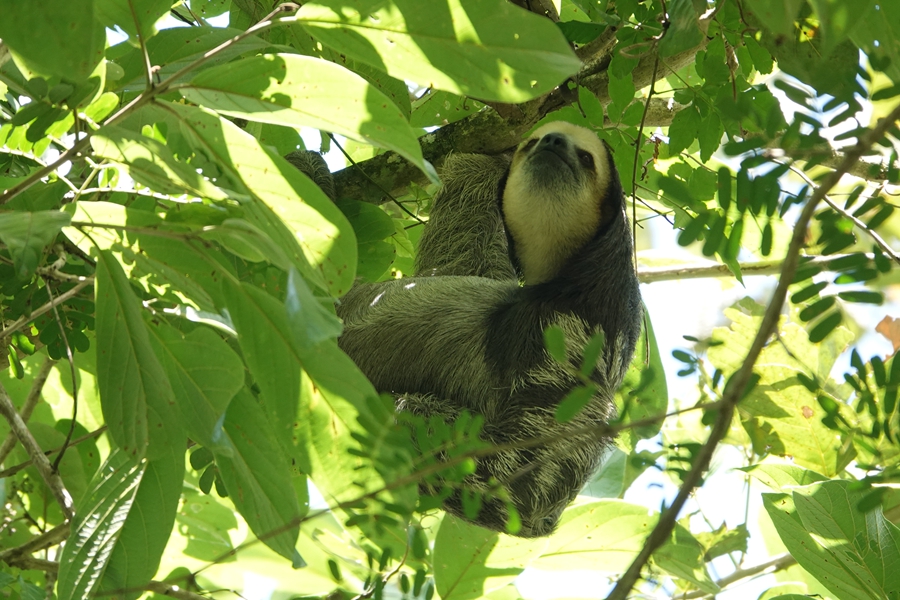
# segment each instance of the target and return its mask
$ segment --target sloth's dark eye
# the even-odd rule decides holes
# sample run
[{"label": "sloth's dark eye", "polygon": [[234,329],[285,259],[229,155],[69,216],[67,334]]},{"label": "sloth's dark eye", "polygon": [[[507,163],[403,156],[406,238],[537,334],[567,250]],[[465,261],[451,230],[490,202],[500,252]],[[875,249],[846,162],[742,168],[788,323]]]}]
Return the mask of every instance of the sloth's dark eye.
[{"label": "sloth's dark eye", "polygon": [[578,150],[577,155],[581,163],[584,167],[588,169],[593,170],[594,166],[594,161],[593,157],[589,152],[582,150]]}]

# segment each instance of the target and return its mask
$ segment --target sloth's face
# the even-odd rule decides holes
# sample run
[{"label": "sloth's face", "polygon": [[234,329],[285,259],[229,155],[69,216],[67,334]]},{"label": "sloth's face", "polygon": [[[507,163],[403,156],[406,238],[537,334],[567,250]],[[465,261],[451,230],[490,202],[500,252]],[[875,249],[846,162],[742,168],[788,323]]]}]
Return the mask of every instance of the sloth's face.
[{"label": "sloth's face", "polygon": [[540,283],[553,277],[559,268],[571,254],[586,243],[598,229],[610,180],[609,159],[606,148],[592,131],[565,122],[554,122],[541,127],[519,146],[513,159],[502,197],[504,221],[515,243],[515,251],[524,272],[526,283]]}]

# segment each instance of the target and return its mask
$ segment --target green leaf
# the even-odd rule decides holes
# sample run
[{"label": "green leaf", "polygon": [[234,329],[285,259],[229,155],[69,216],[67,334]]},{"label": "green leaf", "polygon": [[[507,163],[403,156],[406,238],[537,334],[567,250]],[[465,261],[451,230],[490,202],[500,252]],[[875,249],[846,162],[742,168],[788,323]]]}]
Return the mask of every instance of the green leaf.
[{"label": "green leaf", "polygon": [[575,417],[591,400],[598,389],[596,385],[578,387],[571,391],[561,400],[556,409],[554,416],[557,422],[562,423],[566,423]]},{"label": "green leaf", "polygon": [[304,4],[297,15],[304,28],[326,45],[402,80],[414,81],[420,85],[487,100],[511,103],[520,103],[548,92],[579,69],[580,64],[559,29],[550,21],[500,0],[457,0],[444,4],[407,0],[323,0]]},{"label": "green leaf", "polygon": [[547,539],[526,539],[503,535],[465,522],[449,514],[444,514],[434,542],[434,578],[438,593],[443,600],[467,600],[480,598],[511,583],[547,545]]},{"label": "green leaf", "polygon": [[232,253],[251,262],[258,262],[267,261],[283,270],[289,270],[291,267],[289,259],[282,249],[266,234],[254,225],[242,219],[226,219],[221,224],[205,229],[202,234],[202,238],[215,240]]},{"label": "green leaf", "polygon": [[706,119],[703,120],[699,127],[698,138],[701,161],[705,163],[709,161],[715,151],[720,147],[723,136],[725,132],[724,125],[716,112],[710,111]]},{"label": "green leaf", "polygon": [[220,168],[224,169],[239,195],[243,196],[244,219],[266,233],[282,250],[305,279],[339,297],[348,291],[355,278],[356,244],[352,228],[333,202],[305,175],[287,161],[261,145],[259,141],[230,122],[198,108],[157,102],[156,106],[147,110],[144,117],[150,120],[168,122],[186,132],[190,142],[198,150],[216,157]]},{"label": "green leaf", "polygon": [[0,239],[8,248],[12,256],[17,277],[23,280],[27,280],[32,276],[39,265],[43,256],[44,248],[54,240],[61,229],[69,223],[71,219],[68,214],[57,211],[42,211],[40,212],[8,212],[0,213]]},{"label": "green leaf", "polygon": [[140,42],[144,43],[156,33],[155,23],[168,13],[173,4],[172,0],[94,0],[97,17],[105,26],[113,29],[117,26],[131,36],[139,35],[143,38]]},{"label": "green leaf", "polygon": [[91,483],[89,491],[76,509],[76,516],[72,524],[72,532],[60,557],[59,578],[57,590],[60,600],[87,600],[95,597],[101,578],[133,504],[147,465],[146,461],[130,459],[125,452],[114,449]]},{"label": "green leaf", "polygon": [[823,49],[828,53],[834,46],[847,38],[849,33],[857,28],[857,24],[867,22],[863,20],[869,9],[873,4],[874,0],[856,0],[852,3],[840,0],[810,0],[810,4],[818,18],[819,26],[819,33],[823,40]]},{"label": "green leaf", "polygon": [[325,60],[293,54],[269,54],[246,58],[201,72],[186,86],[180,88],[181,93],[190,100],[224,114],[261,122],[298,128],[306,126],[340,134],[364,143],[395,151],[423,170],[435,182],[439,182],[436,173],[429,163],[424,161],[416,135],[396,105],[359,75]]},{"label": "green leaf", "polygon": [[186,335],[163,323],[149,327],[154,347],[167,373],[184,418],[185,426],[191,439],[208,448],[215,448],[221,426],[221,418],[232,398],[244,386],[244,366],[241,360],[222,338],[207,327],[198,327]]},{"label": "green leaf", "polygon": [[51,0],[38,10],[29,3],[16,0],[0,0],[0,38],[30,69],[43,75],[56,75],[77,82],[87,79],[102,60],[106,39],[105,29],[95,18],[94,0]]},{"label": "green leaf", "polygon": [[302,513],[292,484],[287,458],[273,438],[272,428],[258,403],[244,387],[232,400],[226,412],[222,444],[214,450],[217,466],[231,499],[254,533],[268,546],[276,552],[292,561],[295,567],[304,566],[303,560],[295,549]]},{"label": "green leaf", "polygon": [[794,32],[794,23],[804,0],[747,0],[747,5],[753,15],[761,21],[767,28],[776,33],[786,36],[791,36]]},{"label": "green leaf", "polygon": [[699,133],[701,122],[701,117],[697,109],[692,105],[678,112],[673,119],[668,131],[669,139],[669,155],[674,156],[687,149],[697,137]]},{"label": "green leaf", "polygon": [[848,599],[889,598],[900,593],[900,583],[896,576],[895,566],[900,560],[900,529],[885,519],[879,509],[862,515],[856,507],[864,492],[852,489],[852,483],[845,481],[827,481],[794,490],[792,494],[763,494],[764,505],[788,551],[794,556],[802,567],[839,598]]},{"label": "green leaf", "polygon": [[659,45],[659,54],[662,59],[696,47],[703,41],[704,35],[698,25],[698,15],[695,10],[693,0],[670,0],[667,4],[666,9],[668,14],[669,26]]},{"label": "green leaf", "polygon": [[545,345],[552,358],[557,362],[561,364],[566,364],[567,358],[565,339],[565,334],[560,326],[549,326],[544,331],[544,339]]},{"label": "green leaf", "polygon": [[862,303],[881,305],[884,301],[884,297],[882,293],[878,291],[869,291],[855,290],[853,291],[846,291],[838,292],[838,296],[842,299],[849,302]]},{"label": "green leaf", "polygon": [[791,465],[773,463],[771,464],[761,464],[748,467],[742,467],[738,469],[748,473],[772,489],[780,491],[789,488],[807,485],[828,480],[824,476],[816,472]]},{"label": "green leaf", "polygon": [[151,346],[148,332],[141,314],[141,306],[131,289],[129,282],[118,262],[109,251],[101,250],[98,254],[96,284],[97,378],[103,414],[113,440],[127,455],[138,458],[145,455],[154,458],[163,454],[182,437],[178,409],[168,379]]},{"label": "green leaf", "polygon": [[342,199],[337,204],[341,211],[345,215],[352,226],[356,235],[357,242],[361,244],[374,241],[382,241],[395,233],[395,227],[393,219],[380,207],[367,202],[362,202],[354,200]]},{"label": "green leaf", "polygon": [[[155,575],[172,530],[184,482],[184,456],[187,439],[183,438],[165,449],[165,453],[158,458],[147,462],[135,496],[105,571],[100,589],[109,592],[144,588]],[[140,593],[132,593],[131,597],[137,597]]]},{"label": "green leaf", "polygon": [[331,305],[331,299],[320,299],[314,296],[306,283],[293,268],[288,274],[287,291],[285,302],[285,307],[290,326],[294,344],[300,349],[308,350],[325,341],[336,339],[342,331],[342,324],[333,311],[327,310],[321,302],[327,302]]},{"label": "green leaf", "polygon": [[[757,384],[741,402],[741,412],[746,428],[752,428],[760,438],[754,443],[767,452],[781,456],[790,455],[795,464],[830,477],[841,471],[849,460],[843,449],[841,440],[821,422],[826,413],[816,400],[816,395],[804,386],[798,375],[810,372],[823,380],[827,378],[837,357],[846,347],[853,335],[847,329],[839,327],[830,339],[819,345],[813,344],[804,330],[795,323],[780,323],[778,332],[783,343],[767,345],[760,354],[754,371],[761,377]],[[708,358],[727,378],[741,365],[761,323],[764,308],[748,299],[724,312],[732,321],[730,328],[716,328],[711,338],[718,343],[707,351]]]},{"label": "green leaf", "polygon": [[812,343],[817,343],[823,340],[842,323],[843,317],[841,310],[837,310],[824,317],[809,331],[809,341]]},{"label": "green leaf", "polygon": [[[648,310],[644,307],[643,322],[644,328],[636,346],[635,354],[615,397],[616,405],[624,423],[634,422],[665,412],[669,399],[666,378],[657,340]],[[632,446],[640,439],[649,439],[656,435],[662,427],[662,420],[655,423],[627,429],[623,436],[629,438]]]},{"label": "green leaf", "polygon": [[264,407],[275,429],[279,441],[286,450],[292,446],[291,433],[297,414],[300,395],[300,368],[287,337],[291,333],[283,305],[260,289],[248,284],[240,284],[227,279],[223,283],[223,290],[229,315],[234,325],[245,361],[260,391]]},{"label": "green leaf", "polygon": [[180,195],[186,192],[196,196],[213,200],[224,200],[229,196],[198,174],[196,169],[177,160],[166,146],[155,140],[115,126],[105,126],[91,137],[91,145],[98,156],[126,166],[129,174],[139,183],[155,191],[168,194]]}]

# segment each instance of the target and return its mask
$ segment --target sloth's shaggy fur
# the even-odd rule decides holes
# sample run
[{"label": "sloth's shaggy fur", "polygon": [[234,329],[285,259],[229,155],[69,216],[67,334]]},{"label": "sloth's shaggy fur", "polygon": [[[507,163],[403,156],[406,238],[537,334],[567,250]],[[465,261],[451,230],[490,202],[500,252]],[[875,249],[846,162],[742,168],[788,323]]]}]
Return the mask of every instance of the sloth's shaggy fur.
[{"label": "sloth's shaggy fur", "polygon": [[[465,486],[488,493],[494,481],[506,488],[522,522],[519,537],[549,536],[563,511],[594,473],[611,438],[583,432],[587,426],[608,422],[615,412],[613,397],[629,365],[641,328],[641,300],[632,262],[632,240],[620,182],[607,147],[589,130],[558,121],[544,126],[522,143],[512,158],[469,155],[450,155],[443,171],[444,186],[436,195],[429,223],[420,244],[416,277],[354,286],[337,309],[346,327],[338,342],[380,391],[397,396],[399,409],[453,421],[464,409],[484,416],[483,440],[500,446],[541,437],[552,440],[477,459],[477,472],[466,479]],[[569,422],[561,424],[553,416],[560,401],[581,382],[573,374],[580,366],[585,343],[599,331],[605,335],[605,347],[590,377],[599,388],[590,403]],[[474,523],[503,532],[509,516],[504,503],[488,494]],[[565,333],[569,369],[553,360],[544,347],[543,330],[552,325],[561,326]],[[460,492],[445,500],[445,509],[465,519]]]}]

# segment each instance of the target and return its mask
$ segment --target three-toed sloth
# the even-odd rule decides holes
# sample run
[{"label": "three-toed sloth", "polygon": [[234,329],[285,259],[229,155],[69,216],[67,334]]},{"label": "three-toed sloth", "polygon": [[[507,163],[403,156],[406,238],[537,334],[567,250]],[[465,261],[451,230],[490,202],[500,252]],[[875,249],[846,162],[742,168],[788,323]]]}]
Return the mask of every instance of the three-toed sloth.
[{"label": "three-toed sloth", "polygon": [[[594,474],[611,439],[591,428],[609,421],[616,414],[613,397],[631,361],[641,329],[642,305],[632,258],[633,245],[622,188],[610,152],[592,131],[564,122],[554,122],[538,128],[511,156],[451,155],[444,165],[442,189],[437,193],[418,253],[415,277],[354,286],[337,308],[345,327],[338,343],[380,391],[396,396],[399,409],[452,422],[463,410],[484,416],[481,438],[493,445],[513,448],[477,458],[477,469],[463,484],[486,495],[474,524],[505,532],[508,518],[506,504],[489,491],[497,484],[505,487],[522,523],[516,535],[532,538],[551,534],[562,512]],[[590,378],[599,390],[574,419],[561,424],[554,416],[561,399],[582,383],[577,376],[585,344],[599,332],[606,342]],[[565,332],[568,366],[555,361],[545,348],[543,331],[554,324]],[[443,502],[447,511],[466,519],[459,490]],[[525,442],[537,438],[545,440],[539,446]]]}]

